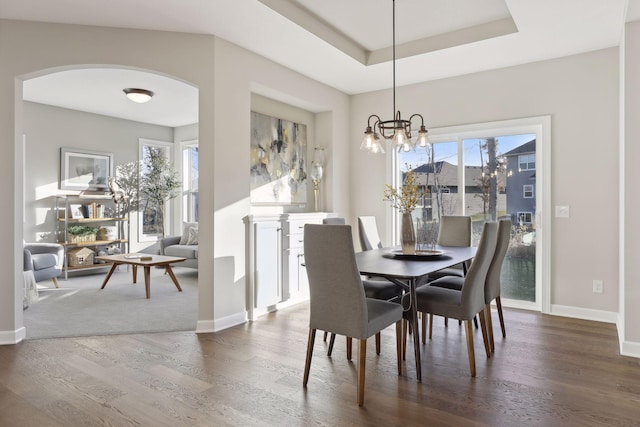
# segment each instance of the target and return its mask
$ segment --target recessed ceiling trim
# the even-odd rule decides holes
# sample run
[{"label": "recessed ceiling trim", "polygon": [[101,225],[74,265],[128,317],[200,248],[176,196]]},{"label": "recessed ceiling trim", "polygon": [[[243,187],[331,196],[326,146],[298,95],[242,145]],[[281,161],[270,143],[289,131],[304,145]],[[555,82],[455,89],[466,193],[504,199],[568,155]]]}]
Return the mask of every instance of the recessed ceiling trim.
[{"label": "recessed ceiling trim", "polygon": [[352,39],[331,25],[297,4],[288,0],[258,0],[268,7],[331,45],[362,64],[366,65],[369,54],[367,50]]},{"label": "recessed ceiling trim", "polygon": [[[517,26],[511,17],[499,20],[466,28],[435,36],[425,38],[402,44],[396,46],[396,58],[400,59],[472,43],[516,33],[518,32]],[[373,65],[385,62],[391,61],[392,57],[392,48],[389,47],[370,52],[366,65]]]}]

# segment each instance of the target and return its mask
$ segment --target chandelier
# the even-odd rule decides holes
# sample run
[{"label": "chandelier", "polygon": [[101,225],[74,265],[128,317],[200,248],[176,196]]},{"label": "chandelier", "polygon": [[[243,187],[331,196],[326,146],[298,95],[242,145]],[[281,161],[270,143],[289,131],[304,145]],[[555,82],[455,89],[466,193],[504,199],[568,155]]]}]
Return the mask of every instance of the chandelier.
[{"label": "chandelier", "polygon": [[[391,140],[393,146],[402,151],[409,151],[417,146],[422,147],[426,147],[429,143],[426,129],[422,115],[416,113],[410,116],[408,120],[402,118],[400,111],[396,109],[396,53],[395,30],[395,0],[392,0],[393,5],[392,22],[393,41],[392,45],[393,83],[393,107],[394,115],[392,120],[382,120],[376,113],[369,116],[363,140],[360,149],[368,151],[371,153],[384,153],[384,149],[381,142],[382,139]],[[411,140],[412,119],[419,118],[421,122],[416,141]],[[372,126],[372,119],[375,119]]]}]

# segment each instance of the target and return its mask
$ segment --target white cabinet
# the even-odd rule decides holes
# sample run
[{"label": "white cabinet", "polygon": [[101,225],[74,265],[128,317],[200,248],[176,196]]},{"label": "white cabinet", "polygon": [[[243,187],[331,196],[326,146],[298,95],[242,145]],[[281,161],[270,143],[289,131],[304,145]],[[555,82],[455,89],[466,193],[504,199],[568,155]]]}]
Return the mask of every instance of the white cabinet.
[{"label": "white cabinet", "polygon": [[282,290],[280,285],[281,265],[280,259],[281,233],[282,228],[280,222],[276,221],[266,221],[253,224],[255,228],[255,243],[254,247],[255,269],[254,273],[255,289],[255,298],[254,305],[257,307],[267,307],[275,305],[282,300]]},{"label": "white cabinet", "polygon": [[309,223],[320,224],[324,218],[336,216],[329,213],[297,213],[268,216],[257,216],[249,215],[244,218],[246,234],[246,258],[247,308],[249,319],[254,321],[261,314],[289,305],[308,300],[309,294],[308,281],[304,264],[304,225]]}]

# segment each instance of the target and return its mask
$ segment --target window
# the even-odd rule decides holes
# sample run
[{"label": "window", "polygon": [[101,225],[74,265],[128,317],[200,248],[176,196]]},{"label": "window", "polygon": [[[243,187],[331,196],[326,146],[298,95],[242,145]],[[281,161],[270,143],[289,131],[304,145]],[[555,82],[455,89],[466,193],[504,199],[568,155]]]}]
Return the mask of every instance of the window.
[{"label": "window", "polygon": [[[157,240],[163,236],[165,224],[168,224],[167,218],[163,218],[169,210],[162,206],[158,206],[140,194],[140,206],[138,230],[138,238],[140,242]],[[140,139],[140,151],[139,155],[140,161],[140,181],[151,172],[149,166],[154,158],[159,158],[170,159],[170,152],[172,144],[165,142]]]},{"label": "window", "polygon": [[199,176],[198,169],[198,157],[199,153],[198,148],[197,141],[190,141],[183,144],[182,155],[182,217],[183,221],[192,222],[198,222],[198,208],[199,204],[198,181]]},{"label": "window", "polygon": [[532,213],[530,212],[519,212],[517,213],[518,223],[520,225],[524,225],[524,224],[528,225],[532,224]]},{"label": "window", "polygon": [[534,196],[534,186],[532,185],[523,185],[523,198],[533,198]]},{"label": "window", "polygon": [[536,169],[535,160],[535,154],[530,154],[526,155],[520,155],[518,156],[519,166],[519,171],[523,171],[534,170]]}]

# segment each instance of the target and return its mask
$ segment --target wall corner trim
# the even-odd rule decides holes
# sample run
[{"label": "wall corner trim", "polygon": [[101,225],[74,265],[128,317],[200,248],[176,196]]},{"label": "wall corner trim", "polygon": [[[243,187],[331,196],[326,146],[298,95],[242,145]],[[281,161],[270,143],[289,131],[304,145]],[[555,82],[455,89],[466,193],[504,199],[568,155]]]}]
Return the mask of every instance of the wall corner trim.
[{"label": "wall corner trim", "polygon": [[14,331],[0,331],[0,345],[11,345],[16,344],[20,342],[26,338],[26,329],[24,326]]},{"label": "wall corner trim", "polygon": [[196,333],[207,333],[216,332],[241,324],[246,323],[248,318],[248,314],[245,310],[220,319],[208,320],[198,320],[196,328]]}]

